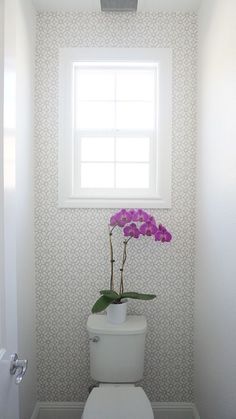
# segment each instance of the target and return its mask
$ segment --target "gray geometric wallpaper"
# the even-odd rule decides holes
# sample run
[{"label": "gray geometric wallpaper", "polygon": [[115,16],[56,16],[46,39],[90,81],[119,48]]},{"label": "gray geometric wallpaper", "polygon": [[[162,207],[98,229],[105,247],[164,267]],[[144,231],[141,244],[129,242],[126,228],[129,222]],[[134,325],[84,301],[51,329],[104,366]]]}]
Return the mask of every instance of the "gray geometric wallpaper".
[{"label": "gray geometric wallpaper", "polygon": [[[42,401],[84,401],[88,394],[87,388],[91,383],[89,367],[88,339],[85,325],[92,305],[98,295],[98,290],[108,286],[109,276],[109,249],[107,233],[107,224],[112,210],[106,209],[59,209],[57,204],[58,182],[57,172],[58,138],[58,54],[61,47],[165,47],[173,49],[173,135],[172,208],[168,210],[151,210],[153,214],[171,230],[174,242],[162,246],[146,238],[130,243],[126,274],[126,289],[156,293],[157,299],[150,302],[130,302],[128,311],[147,315],[148,329],[144,377],[142,384],[150,399],[154,401],[191,401],[193,396],[193,323],[194,269],[195,189],[196,88],[197,21],[195,14],[167,13],[108,14],[94,13],[38,13],[37,20],[35,133],[35,167],[36,171],[35,188],[36,267],[37,323],[38,399]],[[119,254],[120,237],[116,237],[115,244]]]}]

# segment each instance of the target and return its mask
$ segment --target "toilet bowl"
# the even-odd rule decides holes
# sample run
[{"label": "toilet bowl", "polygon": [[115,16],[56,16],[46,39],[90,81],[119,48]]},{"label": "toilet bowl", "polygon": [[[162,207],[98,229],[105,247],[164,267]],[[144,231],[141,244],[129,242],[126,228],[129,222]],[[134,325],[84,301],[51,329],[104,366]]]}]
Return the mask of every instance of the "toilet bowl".
[{"label": "toilet bowl", "polygon": [[133,385],[120,384],[122,385],[111,385],[101,386],[93,389],[88,398],[83,412],[82,419],[154,419],[154,417],[151,404],[144,391],[141,387],[137,387]]},{"label": "toilet bowl", "polygon": [[128,316],[126,322],[118,325],[110,324],[105,315],[92,315],[88,317],[87,328],[89,334],[90,346],[90,373],[92,378],[101,384],[92,390],[86,402],[83,414],[81,419],[154,419],[153,413],[150,401],[142,388],[134,384],[143,378],[145,341],[147,326],[146,318],[143,316]]}]

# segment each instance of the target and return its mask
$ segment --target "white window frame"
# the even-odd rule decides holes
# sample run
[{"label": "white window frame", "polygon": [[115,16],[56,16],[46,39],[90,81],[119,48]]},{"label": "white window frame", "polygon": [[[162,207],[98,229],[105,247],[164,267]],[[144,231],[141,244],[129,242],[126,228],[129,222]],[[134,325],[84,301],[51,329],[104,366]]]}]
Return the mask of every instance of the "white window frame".
[{"label": "white window frame", "polygon": [[[128,48],[124,49],[118,48],[113,49],[107,48],[64,48],[60,50],[59,59],[59,142],[58,189],[59,207],[106,208],[138,207],[149,208],[171,208],[171,147],[172,125],[172,56],[171,49],[159,48]],[[104,191],[104,197],[98,196],[96,198],[96,193],[86,196],[86,193],[81,196],[73,194],[74,152],[74,140],[73,123],[71,115],[73,114],[73,67],[75,62],[113,62],[137,62],[148,63],[152,62],[158,64],[159,83],[158,126],[157,138],[155,155],[156,163],[156,170],[151,174],[159,180],[151,179],[158,186],[151,195],[140,189],[135,197],[130,198],[129,190],[124,191],[121,196],[114,196],[114,192],[109,194],[109,189]]]}]

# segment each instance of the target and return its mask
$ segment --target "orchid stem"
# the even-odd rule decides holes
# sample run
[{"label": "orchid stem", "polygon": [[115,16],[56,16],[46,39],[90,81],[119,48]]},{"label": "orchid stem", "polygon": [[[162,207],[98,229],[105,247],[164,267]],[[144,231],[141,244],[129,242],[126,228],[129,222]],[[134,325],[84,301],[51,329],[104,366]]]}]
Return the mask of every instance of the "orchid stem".
[{"label": "orchid stem", "polygon": [[121,296],[124,292],[124,267],[126,262],[127,256],[127,245],[129,241],[132,237],[128,237],[130,238],[124,241],[124,248],[123,252],[122,265],[120,270],[121,274],[120,285],[120,294]]},{"label": "orchid stem", "polygon": [[112,240],[112,232],[114,228],[114,226],[111,230],[109,226],[108,227],[109,231],[109,235],[110,253],[110,258],[111,268],[110,285],[110,290],[114,291],[114,262],[115,264],[114,256]]}]

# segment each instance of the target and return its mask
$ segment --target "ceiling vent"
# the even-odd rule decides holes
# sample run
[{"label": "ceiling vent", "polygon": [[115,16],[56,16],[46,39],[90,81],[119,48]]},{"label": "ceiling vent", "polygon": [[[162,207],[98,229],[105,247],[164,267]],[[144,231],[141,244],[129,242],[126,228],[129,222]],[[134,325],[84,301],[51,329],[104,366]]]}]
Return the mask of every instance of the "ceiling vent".
[{"label": "ceiling vent", "polygon": [[104,12],[136,12],[137,10],[137,6],[138,0],[101,0],[101,10]]}]

